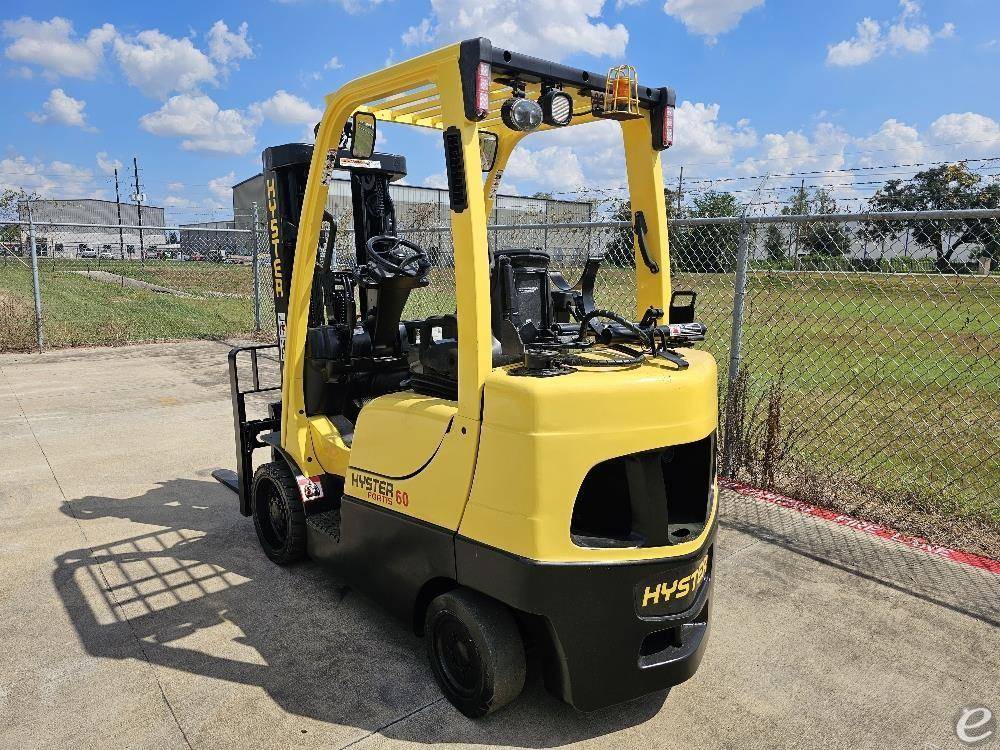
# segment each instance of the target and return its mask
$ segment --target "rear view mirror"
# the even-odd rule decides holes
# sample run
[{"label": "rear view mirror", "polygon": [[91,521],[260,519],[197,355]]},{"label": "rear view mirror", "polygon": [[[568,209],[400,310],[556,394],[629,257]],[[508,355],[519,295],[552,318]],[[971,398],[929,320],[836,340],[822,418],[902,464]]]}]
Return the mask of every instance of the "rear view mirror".
[{"label": "rear view mirror", "polygon": [[351,153],[353,157],[361,159],[370,159],[374,152],[376,137],[376,118],[372,113],[362,112],[356,112],[353,117],[353,130],[351,146]]},{"label": "rear view mirror", "polygon": [[479,131],[479,141],[481,157],[481,168],[483,172],[488,172],[492,170],[497,156],[498,148],[498,137],[496,133],[485,131]]}]

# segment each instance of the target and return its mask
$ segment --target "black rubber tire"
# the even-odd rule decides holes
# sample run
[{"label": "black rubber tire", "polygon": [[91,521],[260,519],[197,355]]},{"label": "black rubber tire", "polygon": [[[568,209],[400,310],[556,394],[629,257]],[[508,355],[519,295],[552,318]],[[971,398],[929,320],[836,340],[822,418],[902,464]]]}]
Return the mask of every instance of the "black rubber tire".
[{"label": "black rubber tire", "polygon": [[524,644],[512,612],[503,604],[471,589],[459,588],[437,596],[428,607],[425,619],[425,634],[428,656],[437,682],[444,695],[461,713],[470,718],[483,717],[510,703],[523,691],[526,675],[526,661]]},{"label": "black rubber tire", "polygon": [[282,460],[261,465],[254,474],[251,491],[251,508],[258,539],[266,556],[279,565],[288,565],[304,559],[306,555],[306,521],[299,490],[291,471]]}]

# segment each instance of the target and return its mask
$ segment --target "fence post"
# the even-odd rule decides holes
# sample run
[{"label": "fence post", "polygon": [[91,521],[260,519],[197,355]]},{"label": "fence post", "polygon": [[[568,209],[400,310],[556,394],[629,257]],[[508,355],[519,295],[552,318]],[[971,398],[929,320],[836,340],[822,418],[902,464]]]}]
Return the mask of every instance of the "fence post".
[{"label": "fence post", "polygon": [[260,333],[262,328],[261,324],[259,264],[258,225],[258,205],[256,201],[252,201],[252,268],[254,292],[254,307],[255,333]]},{"label": "fence post", "polygon": [[36,337],[38,349],[42,350],[44,346],[44,339],[42,309],[37,252],[35,231],[30,202],[26,201],[29,229],[29,239],[33,285],[35,321],[36,327]]},{"label": "fence post", "polygon": [[544,252],[548,254],[548,238],[549,232],[548,228],[549,222],[549,198],[544,199],[544,232],[543,236]]},{"label": "fence post", "polygon": [[[745,219],[740,226],[740,234],[738,239],[737,260],[734,283],[734,291],[731,336],[727,379],[726,418],[733,412],[730,407],[734,392],[733,386],[739,376],[742,340],[745,296],[747,280],[748,252],[750,225]],[[731,477],[733,473],[733,461],[734,455],[733,446],[725,445],[724,450],[723,476]]]}]

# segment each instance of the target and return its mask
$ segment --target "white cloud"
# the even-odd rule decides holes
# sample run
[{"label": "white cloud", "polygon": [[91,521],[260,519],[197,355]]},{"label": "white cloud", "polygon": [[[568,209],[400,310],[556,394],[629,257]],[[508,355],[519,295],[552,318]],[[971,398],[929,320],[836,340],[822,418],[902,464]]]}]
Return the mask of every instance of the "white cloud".
[{"label": "white cloud", "polygon": [[861,152],[858,157],[858,163],[862,166],[875,166],[886,162],[899,163],[919,163],[928,156],[927,149],[918,130],[914,127],[893,118],[884,121],[875,133],[865,137],[857,138],[852,145],[852,149],[856,149]]},{"label": "white cloud", "polygon": [[213,62],[187,38],[172,38],[154,29],[140,32],[133,39],[117,38],[114,44],[115,54],[127,79],[131,84],[150,97],[164,99],[173,91],[185,92],[194,90],[203,83],[217,83],[217,69]]},{"label": "white cloud", "polygon": [[533,150],[523,147],[516,149],[512,154],[504,174],[505,178],[531,183],[539,190],[550,191],[556,190],[565,191],[580,190],[586,182],[579,158],[572,146],[547,146],[540,149]]},{"label": "white cloud", "polygon": [[[382,4],[386,0],[338,0],[342,8],[349,13],[354,14],[363,12],[369,10]],[[288,0],[280,0],[285,3]]]},{"label": "white cloud", "polygon": [[335,70],[343,68],[343,64],[339,60],[337,56],[333,56],[325,63],[323,67],[328,70]]},{"label": "white cloud", "polygon": [[306,124],[313,125],[321,119],[323,113],[321,109],[312,106],[305,100],[284,90],[279,90],[269,99],[251,105],[251,110],[258,116],[283,124]]},{"label": "white cloud", "polygon": [[448,187],[446,174],[442,172],[429,175],[423,180],[421,184],[426,187],[445,189]]},{"label": "white cloud", "polygon": [[827,58],[827,64],[844,67],[863,65],[882,53],[883,45],[882,33],[880,23],[867,17],[857,23],[855,36],[848,40],[844,40],[828,47]]},{"label": "white cloud", "polygon": [[253,51],[247,37],[248,25],[245,21],[240,25],[235,33],[230,31],[226,23],[218,19],[207,33],[209,57],[223,65],[235,64],[239,59],[253,58]]},{"label": "white cloud", "polygon": [[36,21],[27,17],[3,22],[3,36],[14,40],[5,50],[6,57],[12,61],[40,67],[51,76],[65,75],[71,77],[92,78],[100,67],[104,54],[104,48],[117,35],[114,26],[109,24],[90,30],[85,38],[77,37],[71,22],[64,18],[57,16],[48,21]]},{"label": "white cloud", "polygon": [[100,170],[107,175],[112,175],[116,169],[121,169],[123,163],[119,160],[110,158],[106,152],[102,151],[95,155],[96,162]]},{"label": "white cloud", "polygon": [[34,192],[43,197],[55,198],[66,197],[102,197],[106,192],[95,185],[93,172],[88,169],[57,160],[48,163],[18,155],[14,155],[0,159],[0,189],[22,189],[30,193]]},{"label": "white cloud", "polygon": [[733,29],[747,12],[764,4],[764,0],[667,0],[663,6],[664,12],[682,22],[689,32],[705,36],[709,43],[714,43],[717,36]]},{"label": "white cloud", "polygon": [[185,197],[173,195],[169,195],[161,201],[162,206],[167,209],[193,209],[198,208],[198,204],[195,202]]},{"label": "white cloud", "polygon": [[172,192],[178,192],[185,189],[185,183],[178,181],[172,181],[167,184],[167,189]]},{"label": "white cloud", "polygon": [[840,67],[851,67],[865,64],[886,53],[925,53],[936,39],[952,38],[956,26],[950,22],[945,23],[938,32],[933,32],[928,25],[915,21],[921,12],[920,5],[913,0],[900,0],[901,12],[895,22],[881,21],[866,17],[857,23],[855,37],[827,46],[827,64]]},{"label": "white cloud", "polygon": [[232,186],[237,182],[234,170],[228,173],[213,179],[209,180],[208,185],[209,189],[214,196],[223,201],[232,201]]},{"label": "white cloud", "polygon": [[235,109],[221,109],[215,101],[203,94],[179,94],[168,99],[159,110],[142,116],[139,121],[141,128],[155,135],[182,138],[181,149],[193,151],[211,151],[223,153],[245,154],[255,146],[254,131],[258,120],[252,115]]},{"label": "white cloud", "polygon": [[798,131],[765,134],[760,140],[760,150],[757,155],[748,158],[741,163],[740,169],[746,173],[784,173],[807,170],[840,170],[845,164],[844,150],[853,140],[845,131],[830,123],[818,123],[811,136]]},{"label": "white cloud", "polygon": [[433,41],[433,36],[430,18],[423,18],[418,25],[409,27],[407,31],[403,33],[402,40],[406,46],[424,45],[429,44]]},{"label": "white cloud", "polygon": [[619,57],[623,55],[629,36],[623,24],[612,26],[599,21],[604,4],[603,0],[431,0],[432,15],[403,33],[403,40],[408,44],[446,43],[478,36],[488,36],[495,45],[553,60],[560,60],[571,54],[582,52],[597,56]]},{"label": "white cloud", "polygon": [[940,116],[930,125],[929,132],[934,143],[938,145],[939,149],[946,150],[954,155],[958,154],[969,155],[993,154],[1000,145],[1000,123],[989,117],[971,112],[953,113]]},{"label": "white cloud", "polygon": [[85,101],[76,99],[68,95],[59,87],[51,91],[48,98],[42,105],[43,113],[29,113],[29,118],[38,124],[53,123],[80,128],[90,132],[96,132],[96,128],[94,128],[87,123],[84,111],[86,105]]},{"label": "white cloud", "polygon": [[675,111],[675,144],[667,154],[667,158],[673,163],[682,163],[686,161],[703,162],[726,165],[733,161],[738,150],[750,148],[757,143],[757,135],[747,119],[740,119],[734,125],[719,120],[720,106],[716,103],[707,104],[700,102],[682,101]]}]

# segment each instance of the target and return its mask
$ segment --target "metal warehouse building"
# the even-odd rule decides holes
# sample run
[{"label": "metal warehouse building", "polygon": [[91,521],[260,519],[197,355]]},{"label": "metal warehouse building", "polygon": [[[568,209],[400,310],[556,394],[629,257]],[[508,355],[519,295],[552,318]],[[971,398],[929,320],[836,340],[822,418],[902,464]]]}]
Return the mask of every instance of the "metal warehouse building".
[{"label": "metal warehouse building", "polygon": [[[447,234],[434,230],[451,225],[448,193],[446,189],[390,183],[389,192],[394,204],[399,231],[424,244],[444,264],[451,265],[452,250]],[[489,224],[548,224],[585,222],[597,219],[595,203],[587,201],[574,201],[499,194],[495,201]],[[234,219],[237,228],[249,229],[253,226],[254,207],[256,201],[258,226],[263,232],[267,213],[264,178],[262,174],[257,174],[233,186]],[[520,231],[518,241],[526,246],[546,247],[554,261],[569,258],[578,259],[588,252],[590,240],[585,232],[564,233],[552,237],[543,229]],[[329,187],[326,208],[340,226],[338,248],[351,248],[346,236],[353,228],[353,214],[350,179],[334,178]]]},{"label": "metal warehouse building", "polygon": [[[96,228],[84,224],[118,225],[118,204],[114,201],[95,199],[31,200],[31,218],[35,226],[36,248],[41,256],[78,257],[82,250],[110,254],[117,258],[139,258],[167,243],[164,208],[142,205],[141,210],[141,230],[136,228],[140,223],[139,208],[136,204],[120,203],[122,227]],[[27,203],[18,204],[19,220],[28,222]],[[27,223],[21,229],[22,247],[28,247]]]}]

